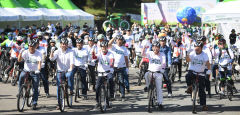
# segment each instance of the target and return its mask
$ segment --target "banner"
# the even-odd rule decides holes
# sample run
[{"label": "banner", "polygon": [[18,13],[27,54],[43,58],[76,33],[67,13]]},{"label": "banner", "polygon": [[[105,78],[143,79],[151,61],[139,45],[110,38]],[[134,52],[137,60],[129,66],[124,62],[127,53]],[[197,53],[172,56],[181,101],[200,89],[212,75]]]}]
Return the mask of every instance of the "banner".
[{"label": "banner", "polygon": [[[142,10],[141,12],[142,18],[142,24],[146,23],[150,24],[153,22],[163,23],[174,24],[178,23],[177,18],[177,12],[187,7],[191,7],[194,8],[198,17],[202,17],[200,15],[208,10],[212,8],[216,5],[217,1],[215,0],[178,0],[174,1],[159,1],[159,3],[142,3],[141,6]],[[144,20],[144,16],[146,16],[145,19],[147,20]],[[200,18],[199,21],[201,21]]]}]

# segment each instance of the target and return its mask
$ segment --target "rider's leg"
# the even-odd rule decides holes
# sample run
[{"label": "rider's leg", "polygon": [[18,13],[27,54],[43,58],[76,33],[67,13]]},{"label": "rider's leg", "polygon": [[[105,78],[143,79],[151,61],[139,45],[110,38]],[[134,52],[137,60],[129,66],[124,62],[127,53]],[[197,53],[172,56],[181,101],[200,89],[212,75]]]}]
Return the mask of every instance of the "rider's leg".
[{"label": "rider's leg", "polygon": [[19,77],[19,79],[18,83],[19,81],[18,86],[20,92],[20,89],[24,81],[24,77],[26,76],[26,72],[24,71],[22,71]]},{"label": "rider's leg", "polygon": [[222,93],[224,93],[225,85],[226,80],[225,79],[226,77],[224,71],[219,71],[220,77],[220,84]]},{"label": "rider's leg", "polygon": [[[206,73],[205,78],[206,82],[205,80],[206,91],[208,91],[208,95],[211,95],[211,91],[210,88],[211,90],[210,81],[210,77],[209,79],[210,75],[209,77]],[[205,74],[207,70],[208,69],[205,69]]]},{"label": "rider's leg", "polygon": [[46,75],[46,69],[45,68],[41,68],[41,70],[40,75],[39,75],[43,82],[44,88],[46,94],[49,94],[49,86],[48,77]]},{"label": "rider's leg", "polygon": [[65,75],[68,80],[68,85],[70,89],[71,93],[74,89],[74,77],[73,73],[75,72],[72,71],[70,72],[65,73]]},{"label": "rider's leg", "polygon": [[81,75],[79,76],[81,76],[82,88],[82,93],[83,95],[87,95],[87,90],[88,88],[86,80],[86,74],[87,76],[86,71],[86,70],[80,68],[79,70]]},{"label": "rider's leg", "polygon": [[12,58],[11,60],[10,58],[10,64],[7,69],[6,69],[4,73],[5,75],[6,77],[10,71],[14,66],[15,61],[17,61],[17,59],[16,58]]},{"label": "rider's leg", "polygon": [[38,93],[39,79],[39,74],[35,75],[29,75],[32,77],[33,91],[33,100],[32,104],[35,105],[37,104],[38,98]]},{"label": "rider's leg", "polygon": [[109,85],[110,95],[112,99],[114,96],[114,87],[113,74],[111,73],[107,75],[108,79],[108,82],[110,86]]},{"label": "rider's leg", "polygon": [[200,105],[204,106],[205,104],[206,106],[206,99],[205,86],[206,85],[205,82],[206,81],[204,76],[199,76],[199,93],[200,101]]},{"label": "rider's leg", "polygon": [[149,85],[149,80],[148,75],[149,77],[149,72],[146,72],[144,76],[146,82],[146,86],[148,89]]},{"label": "rider's leg", "polygon": [[64,80],[63,77],[64,79],[64,74],[60,72],[58,72],[57,75],[57,99],[58,97],[58,90],[60,85],[60,81]]},{"label": "rider's leg", "polygon": [[96,101],[98,104],[98,98],[99,92],[101,87],[100,87],[103,82],[103,78],[102,80],[103,77],[99,77],[97,78],[96,89]]},{"label": "rider's leg", "polygon": [[159,73],[154,73],[156,88],[157,96],[157,100],[158,104],[162,104],[163,100],[162,89],[162,81],[163,75]]},{"label": "rider's leg", "polygon": [[172,94],[171,82],[168,75],[169,71],[169,69],[165,69],[164,74],[163,78],[164,76],[164,80],[167,85],[168,94]]},{"label": "rider's leg", "polygon": [[216,77],[216,70],[218,66],[219,65],[215,64],[212,66],[212,75],[215,80]]},{"label": "rider's leg", "polygon": [[123,71],[124,81],[125,87],[128,91],[130,89],[129,80],[129,74],[128,76],[127,72],[125,68]]},{"label": "rider's leg", "polygon": [[123,98],[125,98],[125,92],[124,85],[124,81],[123,81],[125,76],[124,75],[124,70],[122,69],[118,71],[118,76],[117,76],[120,83],[120,88],[119,86],[120,90],[122,99]]},{"label": "rider's leg", "polygon": [[182,59],[179,59],[178,68],[179,81],[180,80],[181,80],[182,67]]},{"label": "rider's leg", "polygon": [[93,84],[93,90],[95,87],[96,81],[95,70],[95,66],[88,65],[88,68],[90,72],[91,82],[92,86]]}]

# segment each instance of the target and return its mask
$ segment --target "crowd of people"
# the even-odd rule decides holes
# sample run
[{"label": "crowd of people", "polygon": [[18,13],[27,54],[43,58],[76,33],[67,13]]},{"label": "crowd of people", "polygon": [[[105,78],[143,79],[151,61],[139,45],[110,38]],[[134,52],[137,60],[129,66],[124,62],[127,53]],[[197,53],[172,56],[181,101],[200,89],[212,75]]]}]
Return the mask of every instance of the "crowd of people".
[{"label": "crowd of people", "polygon": [[[237,69],[238,65],[233,68],[234,61],[240,64],[239,52],[240,54],[240,35],[236,33],[234,29],[228,31],[233,32],[228,36],[224,36],[217,32],[216,27],[208,27],[207,23],[204,27],[192,27],[186,24],[177,24],[174,28],[169,25],[161,26],[155,24],[142,26],[134,22],[131,28],[126,29],[109,26],[104,33],[99,33],[98,28],[90,29],[85,22],[82,28],[70,24],[63,28],[60,23],[54,24],[48,23],[47,27],[43,24],[40,28],[34,25],[16,29],[14,29],[9,26],[2,32],[0,37],[1,49],[5,49],[9,56],[9,64],[2,73],[2,79],[8,78],[11,70],[16,62],[23,68],[19,77],[18,88],[20,89],[27,72],[31,72],[30,76],[33,78],[33,99],[32,106],[34,110],[37,108],[39,80],[42,80],[47,98],[54,91],[49,91],[48,65],[53,68],[56,68],[57,92],[61,81],[65,75],[68,79],[68,83],[70,90],[70,95],[74,95],[74,77],[77,72],[80,73],[82,85],[82,94],[84,99],[88,99],[87,95],[89,88],[86,79],[87,73],[91,78],[92,91],[96,91],[96,103],[98,100],[100,86],[103,82],[102,77],[97,77],[97,72],[107,72],[107,78],[110,85],[110,98],[114,98],[115,91],[114,86],[116,77],[122,82],[120,86],[121,99],[125,101],[125,91],[131,94],[129,79],[129,67],[138,68],[140,72],[143,65],[148,64],[147,72],[143,73],[146,85],[143,91],[148,91],[150,82],[149,78],[152,74],[155,79],[157,98],[157,105],[162,111],[163,107],[163,98],[162,85],[166,84],[169,99],[173,95],[172,86],[172,81],[169,75],[173,64],[177,64],[178,81],[181,82],[182,78],[183,66],[187,67],[186,84],[188,87],[185,92],[191,94],[192,90],[192,81],[198,74],[199,78],[199,92],[200,104],[205,112],[208,110],[205,91],[208,92],[209,97],[211,97],[211,87],[210,83],[212,78],[216,78],[220,74],[221,88],[220,94],[224,94],[225,81],[224,78],[233,75],[233,69]],[[227,76],[225,76],[224,69],[227,66]],[[234,81],[231,80],[234,90],[238,91],[234,86]],[[226,39],[229,39],[231,45],[227,45]],[[5,59],[3,53],[1,53],[1,59]],[[97,103],[96,108],[100,105]]]}]

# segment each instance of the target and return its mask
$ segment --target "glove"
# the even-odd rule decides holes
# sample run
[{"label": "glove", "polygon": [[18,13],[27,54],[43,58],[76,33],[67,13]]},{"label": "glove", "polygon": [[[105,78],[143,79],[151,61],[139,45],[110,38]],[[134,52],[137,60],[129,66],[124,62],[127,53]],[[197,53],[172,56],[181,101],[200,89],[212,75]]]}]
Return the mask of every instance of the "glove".
[{"label": "glove", "polygon": [[52,47],[51,50],[51,52],[54,52],[56,48],[54,47]]},{"label": "glove", "polygon": [[40,72],[41,71],[37,70],[36,69],[35,74],[40,74]]}]

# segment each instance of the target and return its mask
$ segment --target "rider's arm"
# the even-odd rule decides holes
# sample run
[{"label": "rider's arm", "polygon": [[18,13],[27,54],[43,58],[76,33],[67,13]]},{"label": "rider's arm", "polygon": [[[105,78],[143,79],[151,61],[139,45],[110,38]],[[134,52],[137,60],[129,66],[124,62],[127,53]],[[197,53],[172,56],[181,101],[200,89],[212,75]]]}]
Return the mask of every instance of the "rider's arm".
[{"label": "rider's arm", "polygon": [[20,54],[18,56],[18,62],[21,62],[23,60],[22,56],[22,52],[20,52]]},{"label": "rider's arm", "polygon": [[210,69],[211,71],[211,65],[208,60],[206,63],[206,65],[209,71]]},{"label": "rider's arm", "polygon": [[39,61],[38,62],[38,70],[41,71],[41,63],[43,62]]},{"label": "rider's arm", "polygon": [[52,61],[53,61],[57,58],[58,52],[57,54],[58,51],[59,50],[55,51],[51,51],[49,59]]},{"label": "rider's arm", "polygon": [[124,56],[127,69],[129,67],[129,63],[128,56]]},{"label": "rider's arm", "polygon": [[188,54],[186,57],[186,61],[189,62],[191,61],[190,56]]},{"label": "rider's arm", "polygon": [[112,45],[115,39],[115,37],[111,39],[108,44],[108,48],[112,48]]}]

